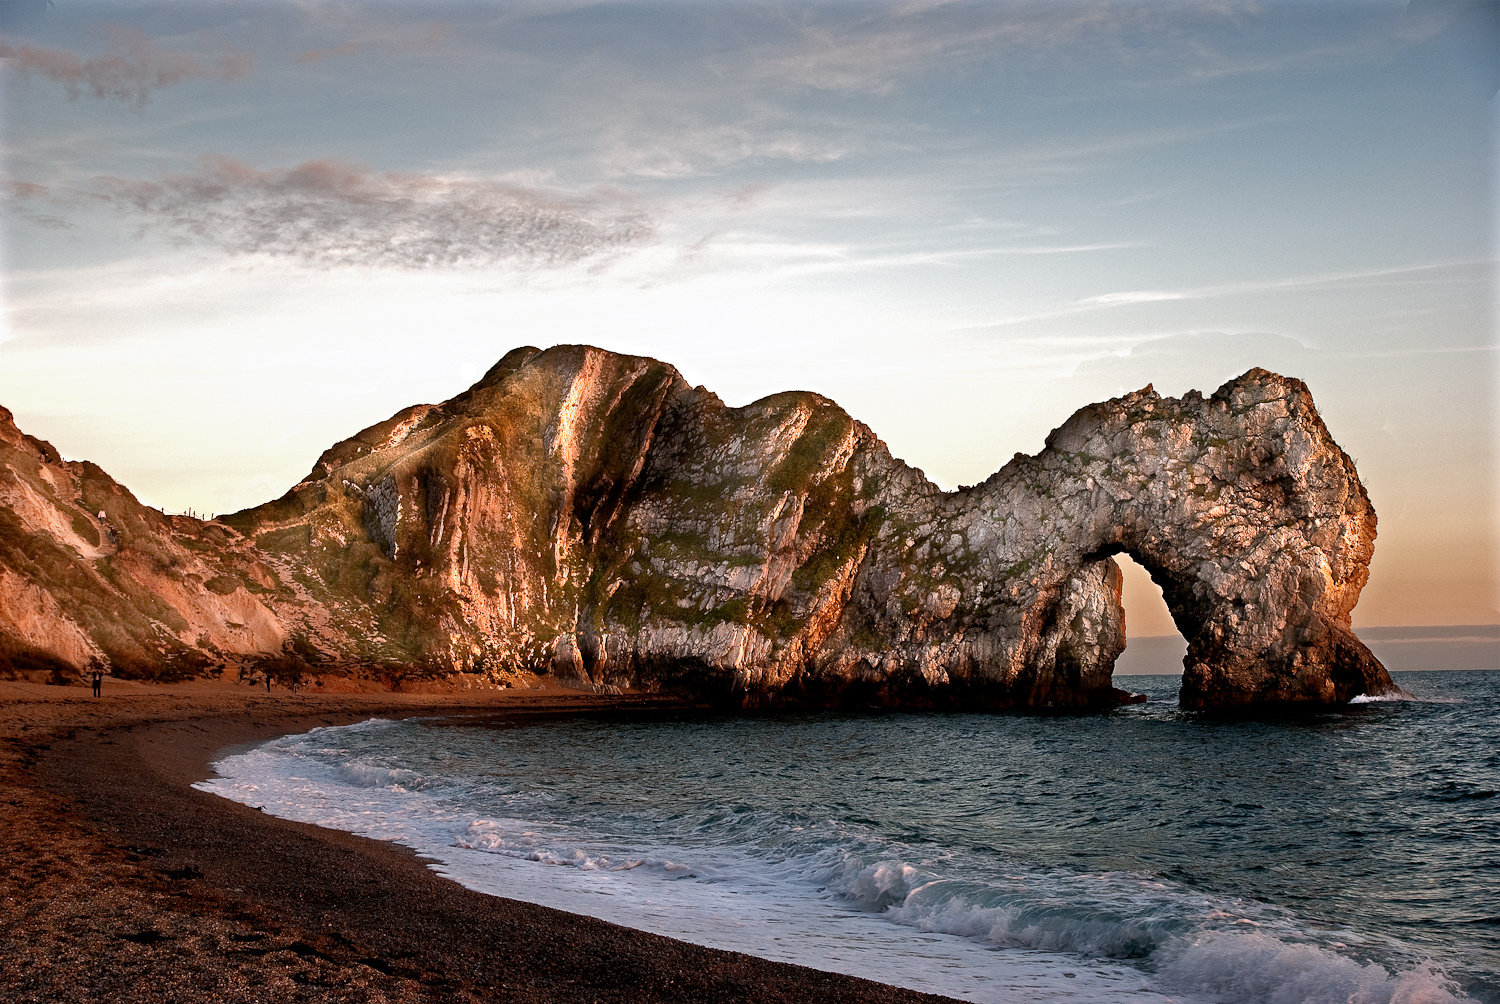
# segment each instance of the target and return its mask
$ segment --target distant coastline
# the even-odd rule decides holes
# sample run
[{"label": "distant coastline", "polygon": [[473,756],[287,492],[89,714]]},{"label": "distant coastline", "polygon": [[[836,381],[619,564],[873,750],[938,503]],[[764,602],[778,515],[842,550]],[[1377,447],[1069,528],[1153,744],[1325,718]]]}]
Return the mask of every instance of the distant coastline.
[{"label": "distant coastline", "polygon": [[[1425,671],[1467,671],[1500,670],[1500,624],[1430,625],[1358,628],[1354,632],[1375,654],[1390,672]],[[1180,675],[1187,642],[1179,635],[1132,636],[1127,633],[1127,648],[1116,662],[1113,676]]]}]

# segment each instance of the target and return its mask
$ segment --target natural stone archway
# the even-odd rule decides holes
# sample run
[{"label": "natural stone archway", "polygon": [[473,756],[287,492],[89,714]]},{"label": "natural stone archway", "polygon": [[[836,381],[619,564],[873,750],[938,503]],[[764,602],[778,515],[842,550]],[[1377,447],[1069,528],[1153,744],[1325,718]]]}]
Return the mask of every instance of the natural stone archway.
[{"label": "natural stone archway", "polygon": [[[1303,383],[1254,369],[1207,398],[1193,392],[1178,400],[1161,398],[1150,389],[1082,409],[1051,435],[1040,455],[1017,458],[979,487],[934,500],[929,518],[916,525],[918,537],[937,527],[949,536],[943,585],[962,589],[961,581],[994,583],[999,595],[966,594],[962,614],[941,633],[967,642],[967,658],[950,656],[946,670],[978,689],[991,682],[1012,693],[1039,694],[1031,681],[1052,676],[1045,691],[1061,704],[1108,698],[1108,669],[1123,646],[1117,570],[1109,556],[1126,551],[1151,572],[1189,646],[1180,701],[1188,708],[1335,702],[1392,689],[1387,673],[1351,632],[1348,617],[1365,582],[1375,534],[1375,515],[1350,459],[1333,443]],[[916,580],[903,538],[873,549],[863,572],[870,586],[854,605],[854,626],[871,633],[882,618],[861,614]],[[1077,592],[1090,593],[1095,616],[1079,615],[1065,651],[1082,654],[1085,671],[1070,678],[1048,668],[1056,650],[1045,626],[1064,620],[1055,611],[1077,607]],[[920,660],[899,627],[884,638],[904,660]],[[1087,570],[1102,564],[1113,571],[1112,585]],[[920,507],[891,500],[892,508],[913,512]]]},{"label": "natural stone archway", "polygon": [[1361,693],[1379,693],[1392,688],[1386,672],[1350,630],[1350,613],[1366,580],[1376,529],[1375,514],[1351,461],[1329,436],[1303,383],[1254,369],[1206,400],[1193,393],[1178,401],[1165,401],[1146,391],[1083,411],[1049,439],[1049,449],[1078,455],[1106,449],[1133,459],[1129,471],[1100,479],[1104,491],[1114,495],[1083,521],[1084,541],[1098,552],[1127,551],[1152,574],[1189,646],[1180,700],[1187,707],[1216,707],[1246,703],[1343,702]]},{"label": "natural stone archway", "polygon": [[[326,451],[308,477],[280,499],[207,525],[183,518],[164,525],[118,489],[122,555],[192,555],[192,578],[173,579],[170,565],[87,556],[57,534],[92,514],[69,509],[79,474],[12,426],[0,426],[0,493],[27,548],[57,536],[56,559],[96,610],[114,610],[123,573],[138,576],[140,617],[78,628],[111,659],[129,643],[143,667],[169,658],[158,639],[175,636],[179,663],[205,665],[236,655],[279,655],[288,638],[328,671],[517,676],[544,671],[586,686],[679,689],[745,705],[864,703],[975,708],[1083,708],[1120,702],[1110,672],[1125,643],[1120,570],[1110,556],[1127,551],[1154,574],[1190,647],[1181,700],[1188,707],[1334,703],[1391,689],[1386,673],[1348,628],[1373,548],[1376,518],[1351,461],[1331,439],[1302,382],[1254,369],[1207,397],[1162,398],[1148,389],[1078,411],[1035,456],[1018,456],[981,485],[945,493],[891,454],[874,433],[824,397],[793,391],[732,409],[661,362],[579,346],[515,350],[452,401],[409,408]],[[225,622],[242,607],[267,623],[258,635],[163,635],[162,624]],[[26,628],[64,637],[71,615],[61,610]],[[41,565],[27,557],[10,578],[28,587]]]}]

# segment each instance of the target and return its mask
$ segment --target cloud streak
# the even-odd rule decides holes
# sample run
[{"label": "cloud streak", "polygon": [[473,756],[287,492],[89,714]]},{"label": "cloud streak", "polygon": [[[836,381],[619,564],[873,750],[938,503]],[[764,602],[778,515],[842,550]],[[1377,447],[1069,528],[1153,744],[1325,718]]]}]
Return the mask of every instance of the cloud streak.
[{"label": "cloud streak", "polygon": [[1084,0],[1069,4],[1019,3],[964,4],[941,0],[897,0],[844,6],[826,5],[793,21],[791,30],[771,43],[752,48],[757,73],[780,84],[848,94],[886,94],[913,78],[952,67],[1019,58],[1079,61],[1080,75],[1096,69],[1101,62],[1130,66],[1153,64],[1157,83],[1181,84],[1219,76],[1274,72],[1382,56],[1394,45],[1377,26],[1365,25],[1356,38],[1327,41],[1316,35],[1274,53],[1255,46],[1247,53],[1237,51],[1237,42],[1260,15],[1253,5],[1162,0]]},{"label": "cloud streak", "polygon": [[38,77],[60,83],[72,100],[87,94],[99,99],[113,99],[143,107],[152,91],[192,80],[229,81],[249,76],[255,69],[254,60],[246,53],[228,48],[210,60],[191,53],[164,49],[153,43],[144,33],[134,29],[115,28],[110,31],[114,41],[111,53],[86,58],[71,51],[0,41],[0,58],[10,61],[11,68],[25,77]]},{"label": "cloud streak", "polygon": [[1066,6],[998,5],[976,8],[940,2],[875,4],[840,11],[828,18],[812,18],[801,25],[796,45],[779,44],[759,51],[759,73],[795,86],[847,93],[886,93],[903,77],[930,71],[936,66],[994,58],[997,53],[1022,49],[1052,48],[1084,38],[1112,35],[1140,12],[1114,4],[1085,3]]},{"label": "cloud streak", "polygon": [[837,134],[848,129],[827,128],[821,133],[753,119],[710,126],[692,122],[692,116],[683,116],[683,121],[673,124],[637,121],[608,128],[609,140],[600,155],[605,173],[615,176],[657,179],[672,179],[717,174],[746,163],[777,161],[810,164],[830,164],[845,158],[851,151],[851,139]]},{"label": "cloud streak", "polygon": [[88,195],[137,218],[145,231],[164,231],[183,241],[214,246],[231,253],[285,258],[322,266],[363,266],[423,269],[499,264],[558,267],[642,243],[654,233],[654,223],[645,213],[618,200],[559,197],[493,179],[425,174],[371,172],[356,165],[330,160],[309,161],[294,167],[263,171],[227,158],[208,158],[197,172],[148,181],[102,177]]},{"label": "cloud streak", "polygon": [[435,23],[422,28],[417,26],[397,26],[381,31],[363,33],[339,45],[305,50],[295,57],[294,63],[299,66],[315,64],[331,58],[352,56],[370,50],[384,50],[386,54],[434,52],[441,51],[450,31],[446,25]]},{"label": "cloud streak", "polygon": [[1230,283],[1177,290],[1141,290],[1106,293],[1084,298],[1067,305],[1023,315],[1002,318],[964,330],[974,330],[1001,327],[1117,308],[1173,301],[1214,299],[1226,297],[1282,292],[1288,290],[1330,287],[1370,280],[1386,280],[1397,276],[1416,275],[1469,266],[1494,264],[1492,259],[1473,259],[1371,269],[1355,270]]}]

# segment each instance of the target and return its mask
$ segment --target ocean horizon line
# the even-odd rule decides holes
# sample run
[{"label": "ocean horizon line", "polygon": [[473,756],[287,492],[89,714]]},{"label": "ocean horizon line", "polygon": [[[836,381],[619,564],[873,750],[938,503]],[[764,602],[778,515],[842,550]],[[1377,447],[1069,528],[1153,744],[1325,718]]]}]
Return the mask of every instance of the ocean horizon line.
[{"label": "ocean horizon line", "polygon": [[[1452,625],[1416,625],[1355,628],[1355,634],[1368,645],[1390,672],[1430,672],[1500,670],[1500,624],[1456,624]],[[1181,661],[1186,652],[1186,642],[1181,634],[1161,635],[1130,635],[1127,628],[1127,643],[1113,670],[1113,676],[1182,675]]]}]

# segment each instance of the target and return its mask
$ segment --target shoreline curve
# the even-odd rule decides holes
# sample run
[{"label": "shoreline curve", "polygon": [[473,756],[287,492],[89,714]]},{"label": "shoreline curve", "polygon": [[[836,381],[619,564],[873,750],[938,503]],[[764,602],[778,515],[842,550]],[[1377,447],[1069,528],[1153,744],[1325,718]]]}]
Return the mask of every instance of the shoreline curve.
[{"label": "shoreline curve", "polygon": [[557,688],[448,694],[263,694],[230,684],[128,685],[111,682],[99,701],[74,688],[0,683],[0,782],[8,791],[0,806],[0,898],[0,971],[8,972],[6,997],[20,1002],[77,999],[141,1000],[562,1001],[940,1002],[947,998],[674,940],[573,913],[469,890],[437,874],[407,847],[276,817],[189,786],[214,774],[211,765],[230,747],[373,717],[474,713],[530,716],[695,707],[654,697],[600,695]]}]

